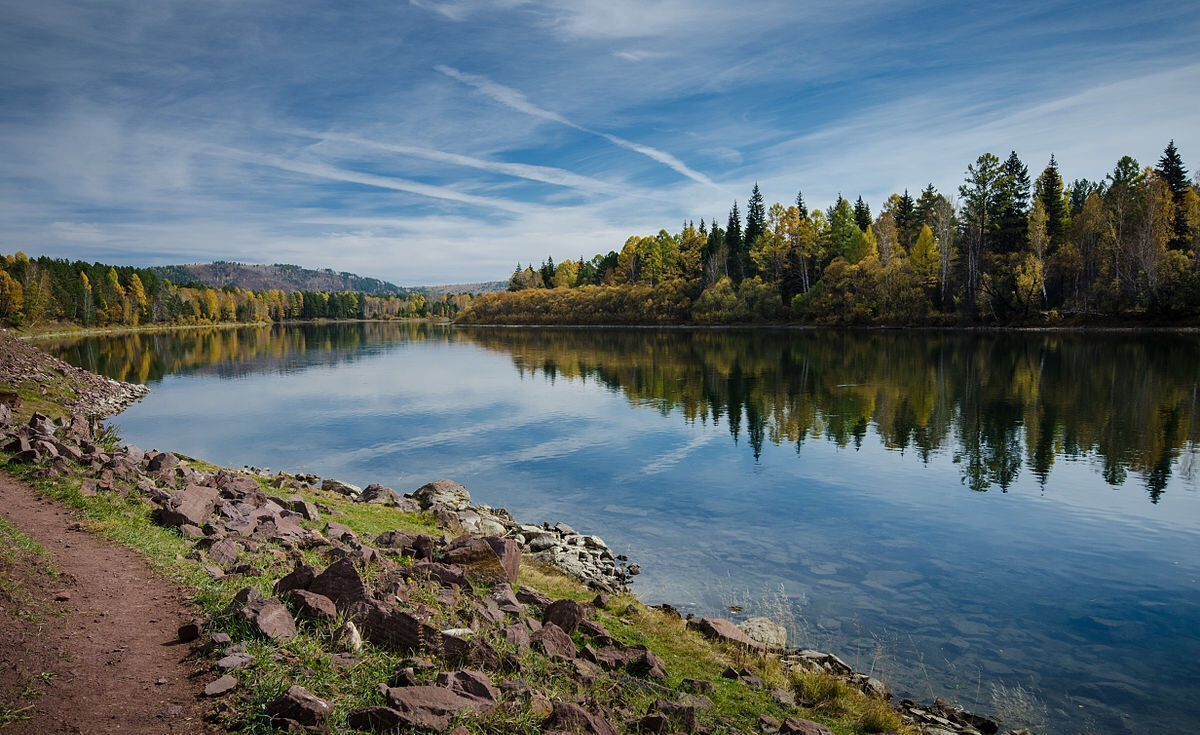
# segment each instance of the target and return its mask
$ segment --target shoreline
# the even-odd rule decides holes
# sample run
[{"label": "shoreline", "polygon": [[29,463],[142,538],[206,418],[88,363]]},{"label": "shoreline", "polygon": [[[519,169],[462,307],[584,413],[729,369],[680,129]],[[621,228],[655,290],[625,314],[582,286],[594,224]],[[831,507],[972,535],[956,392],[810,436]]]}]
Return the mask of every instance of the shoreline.
[{"label": "shoreline", "polygon": [[353,319],[335,320],[331,319],[291,320],[283,322],[236,322],[205,324],[181,324],[175,325],[165,324],[107,327],[82,327],[53,331],[28,333],[19,331],[9,330],[18,339],[25,341],[44,339],[70,337],[118,336],[123,334],[154,333],[208,329],[238,329],[301,325],[369,324],[410,323],[451,324],[448,320],[423,318],[407,318],[403,319]]},{"label": "shoreline", "polygon": [[[302,494],[320,507],[322,496],[342,496],[353,505],[378,505],[401,514],[431,514],[444,536],[463,532],[469,538],[499,538],[512,540],[526,559],[545,564],[585,584],[591,593],[618,595],[629,593],[627,583],[641,568],[611,551],[601,538],[578,533],[562,523],[523,524],[502,508],[472,505],[468,491],[458,484],[441,480],[406,496],[376,484],[363,490],[335,480],[282,472],[271,474],[250,467],[237,470],[219,467],[185,457],[113,445],[103,455],[114,459],[99,466],[94,458],[81,486],[94,496],[116,492],[116,478],[135,479],[137,488],[163,513],[172,513],[174,492],[149,489],[163,484],[162,466],[171,467],[170,477],[189,483],[187,491],[197,483],[236,483],[238,477],[253,478],[266,487]],[[789,671],[841,681],[865,697],[886,701],[891,698],[887,685],[855,670],[835,655],[801,648],[788,648],[784,626],[761,619],[751,628],[721,619],[684,619],[669,604],[657,607],[661,615],[724,646],[753,649]],[[147,395],[147,388],[106,379],[111,394],[98,402],[69,409],[60,429],[50,428],[35,415],[25,431],[40,432],[42,443],[33,442],[13,459],[33,467],[50,462],[49,473],[71,471],[62,458],[89,459],[81,448],[99,449],[80,440],[73,448],[69,437],[54,439],[55,432],[84,432],[90,438],[94,429],[80,429],[81,417],[69,418],[80,409],[87,414],[112,416]],[[996,723],[940,701],[925,707],[907,699],[890,706],[919,732],[938,727],[944,733],[996,733]],[[727,678],[753,686],[758,677],[748,670],[736,669]],[[381,553],[356,541],[350,545],[367,560]],[[296,499],[291,505],[308,518],[309,509]],[[122,456],[128,458],[114,476],[112,463]],[[191,537],[203,540],[209,532],[196,528]],[[29,345],[47,361],[61,362]],[[54,443],[55,449],[45,449],[45,442]]]}]

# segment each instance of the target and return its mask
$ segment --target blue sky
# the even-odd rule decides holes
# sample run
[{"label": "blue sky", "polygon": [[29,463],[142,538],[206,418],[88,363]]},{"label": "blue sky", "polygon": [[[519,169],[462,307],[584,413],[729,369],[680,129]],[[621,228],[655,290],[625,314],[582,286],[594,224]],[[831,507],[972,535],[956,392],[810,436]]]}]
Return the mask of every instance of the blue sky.
[{"label": "blue sky", "polygon": [[941,3],[672,0],[398,0],[354,3],[257,0],[110,2],[0,0],[0,251],[152,265],[225,259],[332,267],[410,284],[505,278],[517,261],[585,256],[620,247],[627,236],[726,213],[759,180],[769,201],[790,201],[801,188],[810,206],[825,206],[840,192],[878,205],[890,192],[932,184],[955,192],[967,164],[983,152],[1016,150],[1034,170],[1055,153],[1067,177],[1101,178],[1124,153],[1151,165],[1173,137],[1191,169],[1200,166],[1200,12],[1190,3]]}]

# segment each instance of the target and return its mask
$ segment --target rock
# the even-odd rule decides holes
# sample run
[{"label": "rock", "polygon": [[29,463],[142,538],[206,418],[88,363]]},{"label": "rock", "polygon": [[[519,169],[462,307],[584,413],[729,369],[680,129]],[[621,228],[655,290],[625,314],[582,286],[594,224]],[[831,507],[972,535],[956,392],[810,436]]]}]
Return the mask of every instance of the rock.
[{"label": "rock", "polygon": [[280,723],[286,721],[291,721],[307,727],[313,727],[320,724],[325,720],[332,710],[330,705],[304,688],[294,684],[287,691],[268,706],[266,711],[272,722]]},{"label": "rock", "polygon": [[694,707],[666,700],[657,700],[652,707],[652,711],[664,717],[672,732],[693,733],[696,727],[696,711]]},{"label": "rock", "polygon": [[356,502],[375,504],[398,505],[402,499],[401,495],[391,488],[385,487],[378,484],[371,484],[356,498]]},{"label": "rock", "polygon": [[190,485],[170,496],[165,506],[155,513],[159,524],[171,527],[177,527],[187,524],[202,526],[212,514],[219,497],[219,491],[214,488],[198,485]]},{"label": "rock", "polygon": [[471,504],[471,497],[467,488],[453,481],[443,479],[424,485],[412,494],[412,498],[418,502],[422,510],[429,510],[436,507],[456,511],[466,510]]},{"label": "rock", "polygon": [[618,731],[613,724],[603,717],[589,712],[576,704],[561,701],[554,704],[552,714],[543,727],[543,732],[564,733],[579,733],[585,735],[617,735]]},{"label": "rock", "polygon": [[777,733],[782,724],[776,719],[767,715],[761,715],[759,718],[758,723],[760,731],[767,733]]},{"label": "rock", "polygon": [[531,636],[531,642],[533,646],[544,653],[552,659],[569,660],[575,659],[577,654],[575,643],[566,632],[553,623],[547,623],[538,631]]},{"label": "rock", "polygon": [[635,675],[664,681],[667,677],[664,665],[658,657],[647,649],[638,649],[638,655],[628,664],[628,670]]},{"label": "rock", "polygon": [[442,673],[437,679],[437,685],[448,688],[460,696],[470,699],[477,700],[488,705],[493,705],[498,701],[500,694],[488,676],[482,672],[465,669],[450,673]]},{"label": "rock", "polygon": [[596,595],[592,602],[592,606],[600,610],[607,610],[612,602],[611,596],[606,594],[601,593]]},{"label": "rock", "polygon": [[316,576],[316,570],[311,566],[298,560],[292,572],[279,579],[273,587],[275,595],[282,595],[293,590],[308,588]]},{"label": "rock", "polygon": [[337,638],[340,643],[355,653],[361,651],[363,644],[363,639],[356,625],[351,621],[347,621],[337,630]]},{"label": "rock", "polygon": [[777,688],[771,690],[770,694],[773,700],[782,707],[789,709],[796,707],[796,702],[795,695],[790,691],[785,689]]},{"label": "rock", "polygon": [[362,489],[354,485],[336,480],[332,479],[325,479],[320,488],[325,491],[337,493],[348,497],[355,498],[362,494]]},{"label": "rock", "polygon": [[299,496],[294,496],[288,499],[287,504],[290,510],[300,515],[307,520],[314,521],[320,520],[320,515],[319,511],[315,505]]},{"label": "rock", "polygon": [[331,622],[336,620],[338,612],[334,602],[326,596],[303,589],[292,590],[289,594],[294,604],[298,616],[320,621]]},{"label": "rock", "polygon": [[736,625],[727,619],[701,619],[688,622],[688,628],[696,631],[708,639],[728,644],[750,648],[762,649],[763,645],[753,640]]},{"label": "rock", "polygon": [[236,614],[251,623],[257,632],[271,640],[278,642],[285,642],[294,639],[297,633],[294,620],[286,607],[277,599],[265,599],[253,588],[248,587],[240,591],[235,597],[230,606]]},{"label": "rock", "polygon": [[458,587],[466,589],[472,589],[463,567],[456,564],[448,564],[437,562],[419,562],[411,568],[412,575],[417,578],[422,578],[432,580],[444,587]]},{"label": "rock", "polygon": [[764,617],[755,617],[747,620],[737,626],[751,639],[769,649],[777,650],[786,648],[788,635],[787,630],[784,626]]},{"label": "rock", "polygon": [[779,729],[780,735],[834,735],[831,731],[824,726],[812,721],[800,718],[786,718]]},{"label": "rock", "polygon": [[249,653],[242,651],[235,651],[226,655],[217,661],[216,666],[223,671],[229,671],[241,669],[251,665],[254,661],[254,657]]},{"label": "rock", "polygon": [[401,732],[404,727],[410,726],[410,723],[403,714],[389,707],[375,706],[350,713],[347,718],[347,725],[352,729],[366,732],[387,733],[394,733]]},{"label": "rock", "polygon": [[333,601],[340,612],[348,612],[368,601],[370,596],[366,585],[352,561],[348,559],[343,559],[333,563],[313,579],[308,588],[310,592],[322,595]]},{"label": "rock", "polygon": [[179,626],[177,633],[177,641],[185,643],[197,640],[203,633],[203,621],[196,619]]},{"label": "rock", "polygon": [[543,616],[543,622],[553,623],[568,634],[574,633],[579,627],[580,623],[587,618],[587,610],[583,606],[572,600],[563,599],[554,602],[545,609]]},{"label": "rock", "polygon": [[450,543],[445,550],[446,561],[463,566],[471,576],[490,584],[515,583],[518,577],[521,558],[519,547],[513,539],[496,537],[462,537]]},{"label": "rock", "polygon": [[242,547],[234,538],[226,537],[213,544],[207,551],[208,558],[214,563],[222,567],[228,567],[234,563],[242,551]]},{"label": "rock", "polygon": [[388,688],[385,694],[390,707],[401,715],[403,726],[428,729],[440,732],[447,730],[453,717],[462,711],[469,710],[485,714],[490,713],[496,704],[477,699],[464,697],[448,688],[429,686],[413,686]]},{"label": "rock", "polygon": [[179,467],[180,461],[175,455],[168,452],[163,452],[155,455],[150,459],[147,465],[147,469],[149,472],[162,475],[163,474],[173,473],[175,469]]},{"label": "rock", "polygon": [[233,675],[226,674],[211,682],[205,687],[204,692],[205,696],[212,697],[223,695],[237,687],[238,683],[237,679]]}]

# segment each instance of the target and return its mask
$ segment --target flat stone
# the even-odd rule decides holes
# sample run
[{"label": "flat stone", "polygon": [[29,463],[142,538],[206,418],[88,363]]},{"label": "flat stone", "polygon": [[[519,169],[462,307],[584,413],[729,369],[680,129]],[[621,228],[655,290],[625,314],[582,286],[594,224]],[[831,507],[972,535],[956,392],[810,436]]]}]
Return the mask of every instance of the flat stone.
[{"label": "flat stone", "polygon": [[323,722],[332,710],[331,706],[325,701],[317,697],[304,688],[294,684],[287,691],[268,706],[266,710],[272,721],[291,721],[307,727],[314,727]]},{"label": "flat stone", "polygon": [[204,692],[205,696],[213,697],[222,695],[232,690],[238,686],[238,681],[233,675],[226,674],[211,682],[205,687]]}]

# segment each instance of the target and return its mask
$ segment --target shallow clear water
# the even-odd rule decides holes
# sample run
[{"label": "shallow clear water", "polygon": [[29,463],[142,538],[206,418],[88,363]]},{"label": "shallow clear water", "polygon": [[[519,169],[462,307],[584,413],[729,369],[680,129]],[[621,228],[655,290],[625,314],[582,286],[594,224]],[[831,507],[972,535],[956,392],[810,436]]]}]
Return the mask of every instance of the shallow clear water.
[{"label": "shallow clear water", "polygon": [[561,520],[600,536],[644,565],[636,586],[642,597],[709,614],[733,605],[791,618],[794,642],[833,651],[921,699],[940,695],[1065,733],[1174,733],[1200,721],[1200,339],[1184,335],[907,334],[745,330],[589,330],[459,329],[413,324],[358,324],[143,334],[41,343],[71,362],[119,378],[153,384],[151,396],[116,419],[124,438],[143,447],[166,447],[226,465],[251,464],[409,490],[442,476],[466,483],[478,502],[507,507],[524,520]]}]

